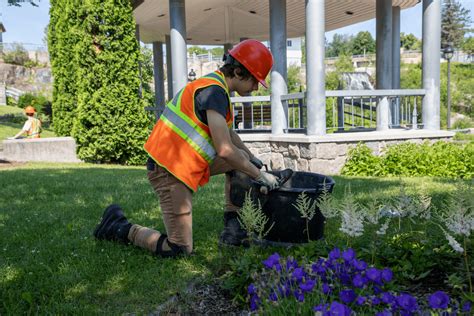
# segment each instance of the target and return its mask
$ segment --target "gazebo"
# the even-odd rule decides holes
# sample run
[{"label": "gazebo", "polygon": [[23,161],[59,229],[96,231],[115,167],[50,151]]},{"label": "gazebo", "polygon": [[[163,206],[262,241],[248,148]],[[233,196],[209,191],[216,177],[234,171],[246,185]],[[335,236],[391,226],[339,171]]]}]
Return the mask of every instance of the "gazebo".
[{"label": "gazebo", "polygon": [[[393,127],[400,127],[400,118],[411,128],[424,127],[414,138],[437,138],[450,137],[453,133],[440,131],[440,60],[441,0],[422,0],[422,54],[423,76],[421,89],[400,90],[400,11],[418,4],[419,0],[239,0],[204,0],[196,1],[174,0],[135,0],[134,13],[137,25],[137,32],[144,43],[153,43],[155,74],[155,89],[158,113],[164,104],[163,63],[162,45],[166,43],[167,59],[168,92],[175,94],[187,83],[187,44],[202,45],[223,45],[225,51],[244,38],[252,38],[263,41],[268,41],[275,60],[271,75],[271,95],[267,97],[235,97],[232,102],[245,105],[268,101],[271,106],[271,133],[261,137],[253,136],[252,141],[291,141],[298,137],[299,142],[337,141],[337,135],[326,133],[331,128],[338,128],[334,122],[340,123],[347,107],[352,109],[352,127],[368,120],[369,113],[379,140],[394,134]],[[325,91],[325,32],[374,18],[376,19],[376,90],[349,90]],[[302,37],[306,39],[306,91],[295,94],[287,94],[287,75],[286,48],[287,38]],[[327,104],[333,102],[332,119],[334,126],[328,126]],[[422,121],[417,123],[417,109],[421,103]],[[296,136],[290,135],[290,131],[301,132]],[[353,108],[360,108],[357,114]],[[349,141],[346,136],[339,136]]]}]

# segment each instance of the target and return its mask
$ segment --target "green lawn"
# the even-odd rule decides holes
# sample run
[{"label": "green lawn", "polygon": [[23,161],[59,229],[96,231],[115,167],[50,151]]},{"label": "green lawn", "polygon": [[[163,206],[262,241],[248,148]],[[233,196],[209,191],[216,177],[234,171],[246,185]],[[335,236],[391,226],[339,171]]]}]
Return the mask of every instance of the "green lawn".
[{"label": "green lawn", "polygon": [[20,108],[15,106],[11,106],[5,105],[7,106],[0,106],[0,117],[1,115],[10,114],[19,114],[23,113],[23,109]]},{"label": "green lawn", "polygon": [[[106,206],[111,203],[120,203],[131,222],[163,230],[160,208],[157,200],[147,181],[145,168],[106,165],[78,164],[37,164],[27,164],[17,169],[0,169],[0,233],[0,315],[43,314],[101,314],[114,315],[127,313],[146,314],[155,311],[158,306],[177,293],[184,295],[186,286],[191,282],[202,283],[225,279],[225,272],[231,260],[241,260],[245,257],[262,257],[276,251],[272,248],[230,249],[220,249],[217,243],[219,234],[223,227],[222,219],[223,199],[223,176],[216,177],[195,196],[193,208],[195,256],[175,260],[157,258],[143,250],[114,243],[94,240],[92,232]],[[453,181],[430,178],[361,178],[335,177],[336,183],[334,194],[341,198],[345,185],[350,184],[357,198],[368,199],[379,197],[387,198],[397,193],[401,182],[406,183],[409,188],[419,186],[421,182],[438,204],[453,187]],[[311,245],[304,248],[307,253],[313,252]],[[298,256],[290,249],[287,253]]]},{"label": "green lawn", "polygon": [[[4,122],[0,122],[0,143],[9,137],[13,137],[14,136],[20,131],[24,124],[18,123]],[[43,132],[41,133],[41,137],[43,138],[54,137],[56,136],[52,130],[48,128],[43,128]]]}]

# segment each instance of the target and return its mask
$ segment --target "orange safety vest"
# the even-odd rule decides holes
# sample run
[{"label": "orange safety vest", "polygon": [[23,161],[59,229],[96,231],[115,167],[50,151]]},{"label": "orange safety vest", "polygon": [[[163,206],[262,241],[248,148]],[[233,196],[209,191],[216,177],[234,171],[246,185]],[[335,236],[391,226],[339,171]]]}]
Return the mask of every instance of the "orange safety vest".
[{"label": "orange safety vest", "polygon": [[27,137],[30,138],[40,138],[41,128],[41,122],[40,120],[36,118],[32,118],[31,126],[29,130],[27,132]]},{"label": "orange safety vest", "polygon": [[210,173],[210,167],[216,156],[216,151],[210,133],[209,126],[199,120],[195,112],[195,94],[200,89],[214,85],[222,87],[226,92],[229,102],[229,109],[226,116],[227,127],[232,128],[233,120],[233,114],[229,92],[224,76],[220,71],[215,71],[188,84],[181,90],[177,94],[166,106],[147,141],[143,147],[157,164],[163,167],[196,193],[198,186],[203,186],[209,181]]}]

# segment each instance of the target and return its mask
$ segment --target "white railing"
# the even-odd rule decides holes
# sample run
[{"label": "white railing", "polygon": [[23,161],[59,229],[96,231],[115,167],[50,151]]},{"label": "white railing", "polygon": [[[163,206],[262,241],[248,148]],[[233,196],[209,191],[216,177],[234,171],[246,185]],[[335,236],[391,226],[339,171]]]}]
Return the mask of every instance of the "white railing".
[{"label": "white railing", "polygon": [[[377,128],[377,106],[380,100],[387,98],[389,104],[389,128],[417,128],[421,126],[421,111],[422,99],[426,91],[422,89],[395,89],[393,90],[338,90],[326,91],[326,128],[328,132],[348,132],[370,130]],[[239,132],[271,132],[271,105],[270,96],[238,97],[231,98],[234,111],[234,129]],[[284,95],[280,98],[287,109],[287,132],[298,132],[305,133],[307,126],[306,112],[307,108],[305,92]]]}]

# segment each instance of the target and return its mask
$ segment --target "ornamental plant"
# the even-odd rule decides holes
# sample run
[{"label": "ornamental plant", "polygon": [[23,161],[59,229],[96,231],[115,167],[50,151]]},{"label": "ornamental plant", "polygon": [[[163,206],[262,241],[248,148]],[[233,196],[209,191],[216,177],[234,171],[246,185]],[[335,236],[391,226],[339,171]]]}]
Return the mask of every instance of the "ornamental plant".
[{"label": "ornamental plant", "polygon": [[316,212],[316,205],[317,207],[316,201],[312,201],[311,198],[306,195],[304,191],[302,193],[298,195],[296,202],[297,203],[292,205],[297,209],[301,216],[305,221],[306,225],[306,229],[305,229],[307,236],[308,243],[310,241],[309,224],[309,223],[314,216]]},{"label": "ornamental plant", "polygon": [[264,268],[253,275],[253,282],[248,285],[247,292],[250,310],[257,314],[280,314],[291,315],[300,314],[335,315],[415,315],[427,313],[451,313],[459,315],[470,315],[471,305],[468,301],[461,304],[456,300],[450,298],[448,294],[442,291],[438,291],[428,296],[427,300],[420,299],[409,293],[397,291],[393,279],[394,275],[391,269],[371,266],[364,261],[357,258],[356,252],[351,248],[344,249],[334,248],[330,252],[327,258],[320,258],[313,262],[304,262],[300,263],[292,257],[282,258],[279,253],[274,253],[262,262]]},{"label": "ornamental plant", "polygon": [[246,192],[244,202],[240,211],[239,210],[239,215],[238,220],[241,226],[247,233],[249,239],[249,243],[253,242],[252,241],[252,237],[256,237],[258,240],[262,240],[268,233],[271,229],[273,227],[274,223],[271,224],[269,228],[265,231],[265,228],[268,222],[268,218],[266,216],[263,212],[259,201],[257,206],[252,200],[251,195],[251,190],[248,191],[250,192]]}]

